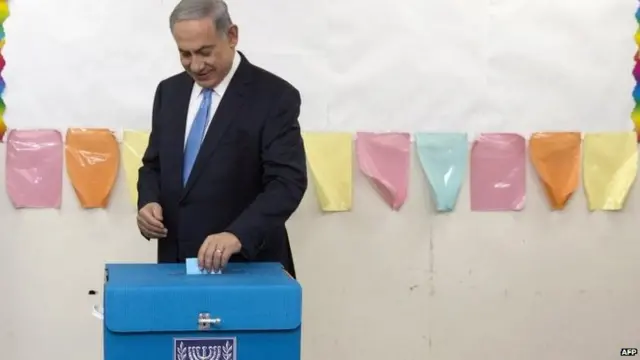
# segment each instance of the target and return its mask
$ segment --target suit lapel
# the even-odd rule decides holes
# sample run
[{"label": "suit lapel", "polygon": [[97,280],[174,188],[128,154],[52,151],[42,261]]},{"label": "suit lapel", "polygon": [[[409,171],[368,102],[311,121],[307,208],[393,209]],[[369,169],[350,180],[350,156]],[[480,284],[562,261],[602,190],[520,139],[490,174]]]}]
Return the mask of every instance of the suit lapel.
[{"label": "suit lapel", "polygon": [[239,113],[243,104],[247,85],[251,79],[251,65],[241,53],[241,62],[228,87],[212,119],[198,154],[196,158],[195,163],[183,192],[182,198],[186,197],[188,193],[204,169],[206,168],[208,159],[212,156],[217,146],[220,142],[229,126]]},{"label": "suit lapel", "polygon": [[184,152],[184,143],[187,117],[191,95],[194,83],[193,79],[185,72],[181,76],[179,86],[176,87],[176,95],[169,97],[176,100],[174,104],[171,108],[173,113],[167,119],[171,119],[169,124],[166,138],[167,140],[167,154],[170,154],[173,164],[171,167],[176,170],[170,172],[173,185],[172,187],[181,188],[183,187],[182,181]]}]

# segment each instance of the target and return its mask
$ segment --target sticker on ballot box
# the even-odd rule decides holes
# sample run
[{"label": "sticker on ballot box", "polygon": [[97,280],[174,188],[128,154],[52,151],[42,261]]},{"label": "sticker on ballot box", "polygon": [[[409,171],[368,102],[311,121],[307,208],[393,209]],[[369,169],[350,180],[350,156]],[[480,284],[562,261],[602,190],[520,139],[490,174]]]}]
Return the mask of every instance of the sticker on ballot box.
[{"label": "sticker on ballot box", "polygon": [[202,338],[178,338],[174,339],[174,360],[236,360],[236,338],[230,337],[204,337]]}]

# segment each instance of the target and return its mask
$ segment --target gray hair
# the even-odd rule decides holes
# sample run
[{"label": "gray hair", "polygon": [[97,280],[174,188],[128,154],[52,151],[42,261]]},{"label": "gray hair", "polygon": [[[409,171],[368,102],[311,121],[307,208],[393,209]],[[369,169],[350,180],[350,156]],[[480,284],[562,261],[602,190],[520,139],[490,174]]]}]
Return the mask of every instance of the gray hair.
[{"label": "gray hair", "polygon": [[181,0],[175,7],[170,16],[170,29],[173,29],[176,22],[188,20],[199,20],[207,18],[212,18],[216,30],[220,35],[225,36],[228,30],[233,24],[229,14],[228,7],[224,0]]}]

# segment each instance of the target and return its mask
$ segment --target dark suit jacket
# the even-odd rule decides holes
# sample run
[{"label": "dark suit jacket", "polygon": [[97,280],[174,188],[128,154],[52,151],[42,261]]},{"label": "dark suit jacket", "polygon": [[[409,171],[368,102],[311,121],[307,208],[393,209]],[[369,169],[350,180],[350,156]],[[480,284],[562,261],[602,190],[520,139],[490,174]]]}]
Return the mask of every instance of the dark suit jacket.
[{"label": "dark suit jacket", "polygon": [[138,209],[151,202],[158,202],[163,208],[164,224],[168,231],[167,238],[158,240],[158,262],[182,262],[187,258],[196,256],[201,245],[208,235],[223,232],[234,233],[242,244],[242,252],[231,257],[231,261],[267,261],[280,262],[291,275],[296,276],[285,222],[297,208],[307,188],[306,160],[298,119],[301,102],[299,91],[284,80],[252,64],[241,54],[242,60],[228,87],[211,123],[186,186],[182,185],[183,155],[187,111],[194,82],[188,74],[183,72],[160,82],[155,93],[152,117],[152,128],[148,147],[143,157],[138,180]]}]

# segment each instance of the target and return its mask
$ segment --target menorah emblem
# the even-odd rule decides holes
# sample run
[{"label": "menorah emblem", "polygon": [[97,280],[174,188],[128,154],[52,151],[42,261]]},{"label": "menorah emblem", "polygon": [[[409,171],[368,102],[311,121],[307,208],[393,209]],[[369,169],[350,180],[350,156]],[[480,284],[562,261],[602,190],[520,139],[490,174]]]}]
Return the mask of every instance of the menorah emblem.
[{"label": "menorah emblem", "polygon": [[174,340],[174,360],[236,360],[236,338],[194,338],[182,339],[178,338]]}]

